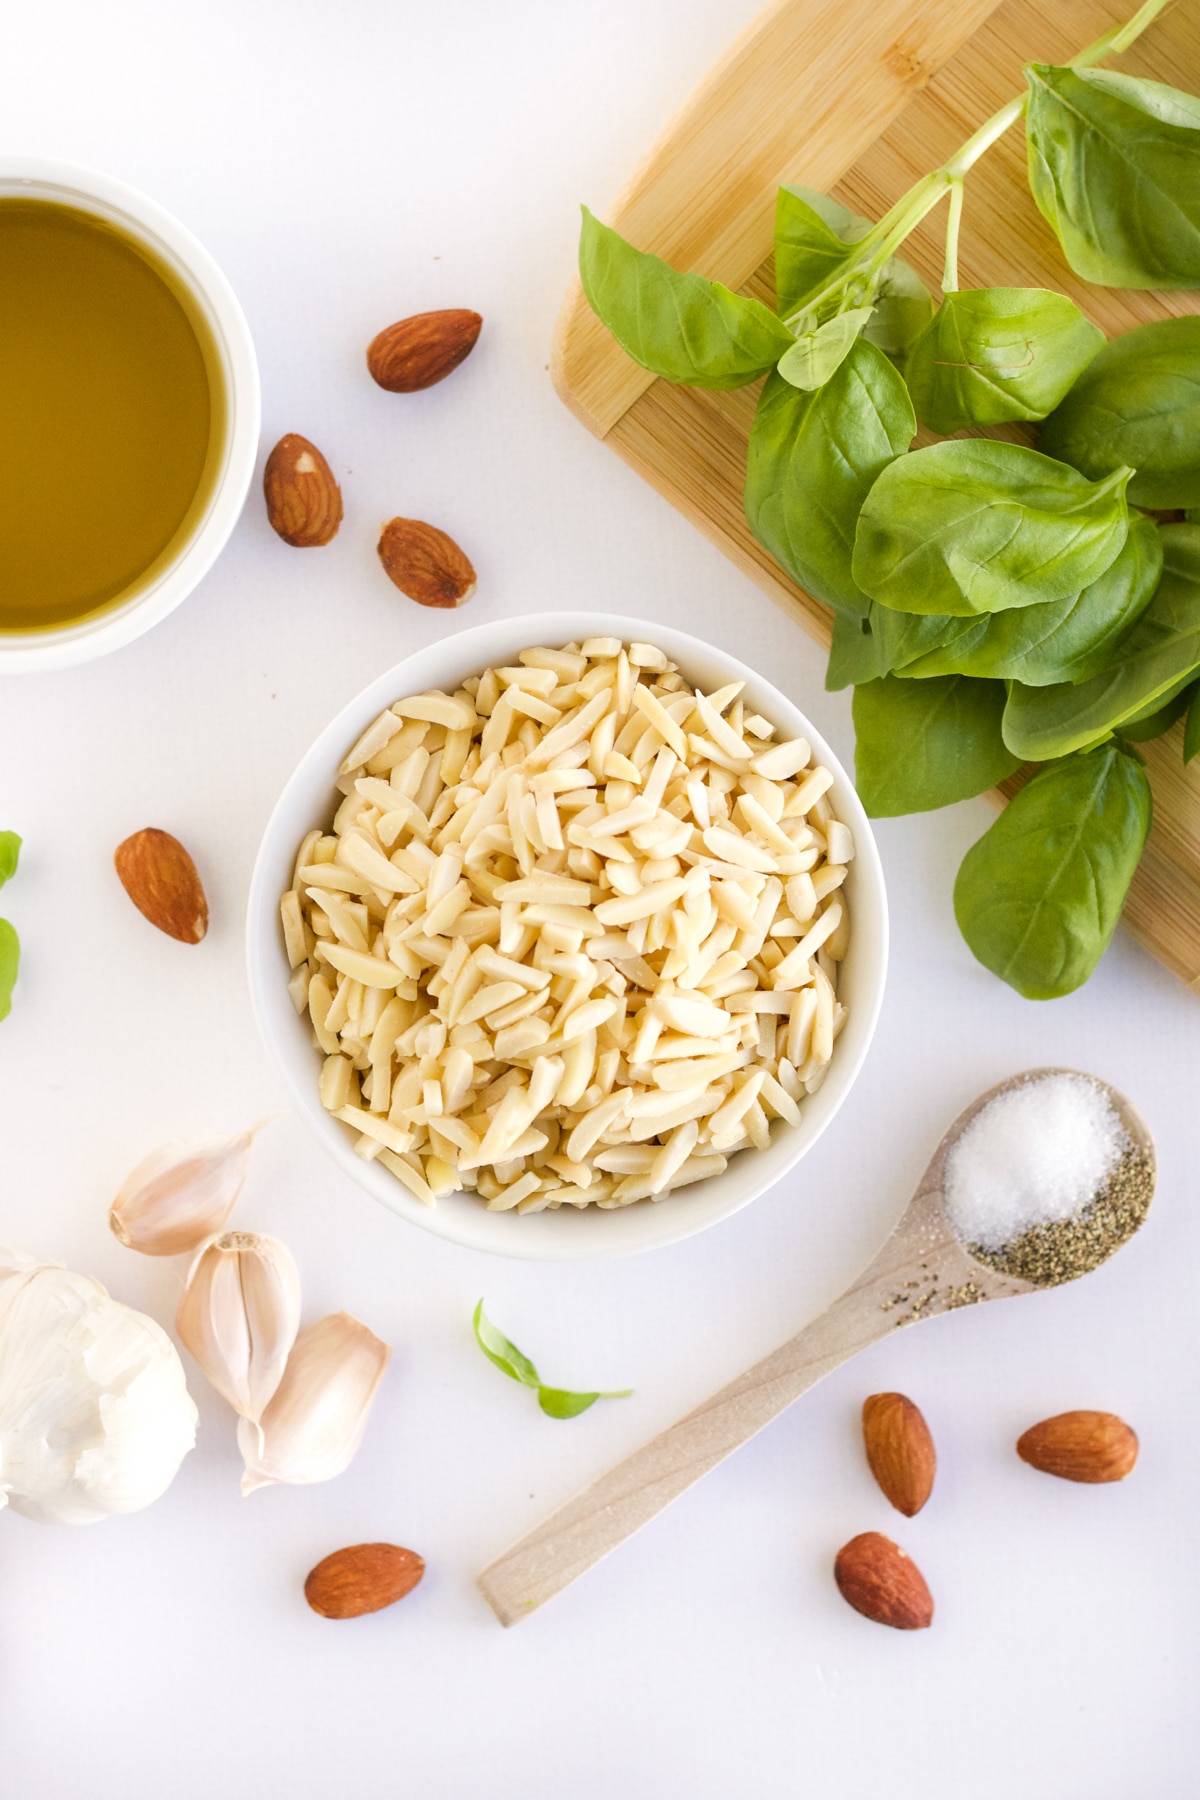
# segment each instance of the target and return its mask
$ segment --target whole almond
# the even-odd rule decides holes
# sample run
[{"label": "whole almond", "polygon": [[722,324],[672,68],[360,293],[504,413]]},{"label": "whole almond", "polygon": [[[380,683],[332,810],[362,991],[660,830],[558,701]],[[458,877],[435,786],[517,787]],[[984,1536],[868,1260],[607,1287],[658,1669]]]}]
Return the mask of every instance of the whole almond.
[{"label": "whole almond", "polygon": [[327,1618],[353,1618],[383,1609],[404,1597],[421,1581],[425,1570],[424,1560],[411,1550],[385,1543],[367,1543],[336,1551],[319,1562],[308,1575],[304,1587],[305,1597],[312,1610]]},{"label": "whole almond", "polygon": [[476,344],[482,325],[481,315],[468,309],[448,309],[415,315],[388,326],[373,339],[366,354],[369,372],[378,385],[391,392],[411,392],[423,390],[443,380],[464,361]]},{"label": "whole almond", "polygon": [[1028,1429],[1017,1441],[1017,1454],[1035,1469],[1069,1480],[1086,1483],[1104,1483],[1123,1479],[1133,1470],[1140,1447],[1135,1432],[1117,1416],[1107,1412],[1080,1410],[1053,1416]]},{"label": "whole almond", "polygon": [[835,1580],[844,1598],[854,1608],[872,1621],[902,1630],[926,1629],[932,1622],[934,1607],[930,1592],[917,1566],[894,1542],[879,1532],[866,1532],[852,1539],[838,1552],[834,1566]]},{"label": "whole almond", "polygon": [[123,841],[113,855],[117,874],[131,900],[149,922],[171,937],[188,944],[197,944],[204,938],[209,918],[205,894],[192,858],[180,842],[170,834],[157,828],[146,828]]},{"label": "whole almond", "polygon": [[344,515],[340,488],[325,457],[310,441],[298,434],[286,434],[271,451],[264,470],[263,485],[269,524],[285,542],[295,547],[318,547],[329,543],[335,537]]},{"label": "whole almond", "polygon": [[378,546],[378,554],[388,576],[408,597],[425,606],[444,608],[457,607],[469,599],[476,585],[476,575],[472,564],[453,539],[441,530],[422,521],[397,517],[384,525]]},{"label": "whole almond", "polygon": [[872,1395],[863,1404],[862,1423],[865,1452],[869,1467],[883,1493],[896,1509],[910,1518],[920,1511],[930,1496],[938,1464],[932,1436],[920,1410],[909,1398],[897,1392]]}]

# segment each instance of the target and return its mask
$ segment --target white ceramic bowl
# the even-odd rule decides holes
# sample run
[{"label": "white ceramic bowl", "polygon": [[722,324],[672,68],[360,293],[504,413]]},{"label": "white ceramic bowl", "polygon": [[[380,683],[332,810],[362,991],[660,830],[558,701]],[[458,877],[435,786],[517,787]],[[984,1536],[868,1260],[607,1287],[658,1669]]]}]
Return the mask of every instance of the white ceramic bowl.
[{"label": "white ceramic bowl", "polygon": [[206,321],[220,363],[225,395],[225,423],[218,464],[204,508],[182,530],[156,564],[126,597],[88,618],[55,629],[0,632],[0,672],[39,671],[85,662],[128,643],[165,617],[197,586],[224,547],[242,510],[254,469],[260,428],[260,392],[257,365],[249,328],[235,294],[215,261],[190,232],[153,200],[112,177],[76,165],[41,158],[0,155],[0,198],[40,199],[66,205],[99,218],[146,246],[150,255],[170,271]]},{"label": "white ceramic bowl", "polygon": [[[410,657],[371,682],[321,733],[286,785],[266,828],[251,882],[246,949],[253,1006],[264,1038],[308,1124],[342,1170],[383,1204],[425,1230],[471,1248],[537,1260],[584,1259],[624,1254],[678,1241],[729,1216],[787,1176],[832,1120],[858,1074],[874,1032],[885,983],[888,941],[886,897],[878,853],[868,820],[850,780],[821,736],[791,702],[754,670],[688,634],[649,622],[611,614],[556,612],[502,620],[456,633]],[[768,1150],[739,1152],[722,1174],[663,1200],[611,1211],[562,1209],[524,1215],[488,1212],[475,1196],[458,1194],[426,1209],[383,1167],[354,1155],[352,1133],[323,1109],[317,1092],[321,1057],[287,993],[288,970],[278,912],[279,897],[290,884],[297,846],[308,829],[329,823],[339,799],[333,784],[341,761],[362,730],[393,700],[431,688],[452,688],[490,665],[512,662],[521,649],[538,644],[557,645],[595,635],[652,642],[667,652],[691,683],[711,690],[733,678],[744,679],[747,700],[787,735],[808,737],[816,757],[835,774],[831,798],[839,817],[853,829],[857,852],[847,881],[853,932],[838,989],[850,1010],[825,1082],[802,1106],[802,1123],[794,1128],[776,1124]],[[801,1183],[792,1182],[784,1204],[805,1204]]]}]

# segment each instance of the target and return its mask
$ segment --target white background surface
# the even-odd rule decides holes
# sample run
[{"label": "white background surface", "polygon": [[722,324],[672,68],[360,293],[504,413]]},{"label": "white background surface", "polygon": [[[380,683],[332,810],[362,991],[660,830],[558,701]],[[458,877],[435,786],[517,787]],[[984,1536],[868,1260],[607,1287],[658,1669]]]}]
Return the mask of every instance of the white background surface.
[{"label": "white background surface", "polygon": [[[1042,1008],[1022,1001],[974,964],[952,925],[952,871],[991,815],[983,801],[879,828],[894,914],[893,972],[876,1048],[838,1123],[786,1184],[704,1238],[630,1262],[550,1268],[475,1256],[402,1225],[345,1181],[286,1115],[263,1135],[238,1221],[285,1237],[304,1272],[307,1316],[346,1306],[396,1347],[359,1459],[336,1484],[239,1496],[233,1420],[189,1363],[203,1429],[170,1493],[147,1514],[72,1533],[0,1516],[0,1783],[13,1800],[195,1800],[215,1794],[522,1800],[886,1795],[1178,1800],[1195,1793],[1197,1395],[1197,1001],[1124,937],[1085,992]],[[759,664],[850,758],[849,705],[821,691],[821,658],[800,631],[560,407],[545,372],[552,321],[572,264],[578,200],[603,208],[669,112],[754,10],[752,0],[351,0],[46,3],[7,12],[0,76],[0,144],[92,163],[147,189],[196,231],[221,261],[247,309],[263,366],[264,450],[288,429],[317,440],[342,478],[347,520],[332,548],[300,554],[273,539],[256,492],[220,565],[184,608],[135,646],[76,672],[6,680],[0,693],[0,823],[27,838],[20,874],[3,898],[26,947],[15,1011],[0,1032],[0,1237],[70,1262],[169,1324],[183,1264],[137,1258],[108,1235],[105,1209],[124,1172],[164,1137],[224,1133],[284,1104],[249,1017],[241,959],[242,905],[259,832],[284,777],[325,720],[378,670],[460,621],[414,608],[383,579],[372,548],[380,521],[398,511],[435,520],[463,542],[481,575],[470,619],[578,602],[670,620]],[[480,1567],[584,1482],[812,1316],[858,1271],[900,1209],[941,1130],[973,1094],[1019,1067],[1071,1063],[1111,1078],[1142,1107],[1161,1145],[1161,1190],[1147,1229],[1113,1264],[1072,1289],[944,1318],[885,1342],[833,1378],[546,1611],[506,1635],[472,1588]],[[204,871],[214,924],[199,950],[160,937],[131,909],[110,867],[116,842],[151,822],[178,833]],[[1127,1484],[1090,1490],[1039,1476],[1015,1459],[1013,1439],[1038,1417],[1079,1405],[1120,1411],[1142,1434],[1142,1460]],[[450,382],[420,397],[385,396],[365,376],[363,347],[391,319],[442,304],[475,306],[487,321],[478,349]],[[942,1458],[934,1499],[911,1524],[890,1511],[865,1471],[857,1429],[861,1399],[882,1387],[905,1390],[926,1409]],[[829,1569],[839,1544],[872,1527],[898,1537],[921,1563],[938,1601],[934,1629],[907,1637],[870,1626],[839,1600]],[[375,1537],[412,1545],[428,1559],[426,1582],[397,1609],[353,1624],[323,1622],[302,1603],[303,1575],[328,1550]],[[552,1422],[478,1355],[468,1322],[478,1297],[556,1382],[637,1388],[571,1423]]]}]

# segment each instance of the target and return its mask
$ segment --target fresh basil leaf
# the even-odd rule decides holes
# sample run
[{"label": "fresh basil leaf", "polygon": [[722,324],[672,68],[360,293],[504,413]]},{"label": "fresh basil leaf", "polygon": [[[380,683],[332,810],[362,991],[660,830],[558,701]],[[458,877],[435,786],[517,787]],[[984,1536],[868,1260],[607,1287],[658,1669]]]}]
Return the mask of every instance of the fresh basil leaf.
[{"label": "fresh basil leaf", "polygon": [[538,1389],[538,1402],[541,1409],[551,1417],[562,1419],[572,1418],[587,1410],[599,1399],[629,1397],[633,1390],[603,1391],[586,1393],[555,1389],[543,1386]]},{"label": "fresh basil leaf", "polygon": [[17,932],[7,919],[0,918],[0,1021],[8,1017],[11,1010],[12,993],[18,978],[20,958],[20,946]]},{"label": "fresh basil leaf", "polygon": [[1039,432],[1039,448],[1094,479],[1128,463],[1135,468],[1127,496],[1134,505],[1163,509],[1200,505],[1200,317],[1190,315],[1142,325],[1110,341],[1093,360],[1058,408],[1046,419]]},{"label": "fresh basil leaf", "polygon": [[1193,695],[1189,708],[1185,726],[1183,750],[1183,758],[1185,765],[1192,760],[1200,749],[1200,686]]},{"label": "fresh basil leaf", "polygon": [[1171,87],[1104,70],[1031,64],[1025,71],[1029,92],[1026,126],[1029,183],[1037,206],[1057,234],[1070,267],[1090,283],[1126,288],[1186,288],[1200,286],[1200,101]]},{"label": "fresh basil leaf", "polygon": [[538,1390],[538,1404],[548,1416],[561,1419],[577,1416],[596,1402],[601,1396],[599,1392],[578,1393],[541,1386]]},{"label": "fresh basil leaf", "polygon": [[1162,576],[1152,600],[1110,666],[1087,681],[1032,688],[1013,683],[1004,715],[1004,741],[1022,759],[1041,761],[1070,754],[1168,701],[1200,666],[1200,525],[1177,524],[1161,527],[1164,556]]},{"label": "fresh basil leaf", "polygon": [[1127,742],[1139,744],[1154,740],[1162,736],[1187,712],[1200,685],[1196,680],[1191,679],[1184,682],[1176,693],[1162,703],[1122,722],[1120,729],[1120,737]]},{"label": "fresh basil leaf", "polygon": [[917,425],[903,380],[884,354],[860,337],[826,385],[811,393],[800,392],[773,372],[761,394],[750,435],[745,496],[745,515],[753,533],[801,586],[830,605],[860,616],[867,612],[868,600],[851,576],[851,559],[859,507],[882,469],[909,445]]},{"label": "fresh basil leaf", "polygon": [[1066,296],[1041,288],[994,288],[950,292],[910,350],[905,365],[905,376],[919,420],[933,431],[948,435],[968,426],[1042,418],[1062,400],[1076,379],[1105,343],[1105,337]]},{"label": "fresh basil leaf", "polygon": [[1040,768],[963,860],[954,889],[954,907],[960,930],[977,959],[1028,999],[1051,999],[1071,992],[1088,979],[1112,937],[1151,825],[1151,788],[1140,759],[1112,742]]},{"label": "fresh basil leaf", "polygon": [[978,439],[943,442],[910,453],[885,467],[862,504],[852,561],[852,576],[862,590],[882,604],[902,611],[967,616],[1069,597],[1098,578],[1118,554],[1127,534],[1126,469],[1092,484],[1066,465],[1017,444]]},{"label": "fresh basil leaf", "polygon": [[[790,317],[849,266],[851,249],[871,228],[871,221],[853,213],[828,197],[793,184],[780,188],[777,201],[775,247],[777,310],[782,317]],[[933,310],[932,299],[916,272],[898,257],[887,261],[871,292],[865,277],[850,297],[855,306],[874,302],[875,309],[865,327],[864,336],[890,357],[900,357],[927,322]]]},{"label": "fresh basil leaf", "polygon": [[698,275],[677,272],[656,255],[640,252],[584,208],[579,259],[580,276],[588,302],[625,351],[642,366],[671,381],[713,389],[732,389],[751,383],[772,368],[794,341],[792,333],[760,301],[734,293],[721,284]]},{"label": "fresh basil leaf", "polygon": [[13,831],[0,831],[0,888],[16,873],[22,842],[21,837]]},{"label": "fresh basil leaf", "polygon": [[856,784],[865,809],[871,817],[885,817],[937,808],[981,793],[1015,771],[1021,761],[1006,748],[1000,730],[1005,701],[1004,685],[956,676],[920,682],[906,682],[889,675],[854,689],[853,713],[856,735]]},{"label": "fresh basil leaf", "polygon": [[[929,614],[920,622],[928,627],[945,626],[940,643],[925,653],[891,662],[905,677],[918,678],[955,673],[984,678],[1014,679],[1032,687],[1064,682],[1078,684],[1105,670],[1119,653],[1122,642],[1149,605],[1164,565],[1162,539],[1152,519],[1139,512],[1131,516],[1124,546],[1105,572],[1078,595],[965,620]],[[895,621],[891,634],[899,639],[908,617],[880,607],[872,619]],[[890,629],[879,623],[875,627],[882,654],[886,654]]]},{"label": "fresh basil leaf", "polygon": [[873,307],[854,308],[836,315],[814,329],[801,334],[777,364],[779,375],[792,386],[802,391],[810,391],[823,386],[841,364],[872,314]]},{"label": "fresh basil leaf", "polygon": [[539,1389],[541,1381],[535,1366],[487,1318],[484,1312],[484,1303],[481,1298],[473,1316],[473,1329],[480,1348],[492,1363],[513,1379],[527,1386]]},{"label": "fresh basil leaf", "polygon": [[487,1319],[482,1298],[473,1314],[473,1327],[477,1342],[489,1360],[511,1378],[537,1391],[538,1405],[548,1416],[561,1419],[574,1417],[590,1408],[598,1399],[629,1397],[633,1390],[578,1392],[557,1389],[543,1384],[533,1363]]}]

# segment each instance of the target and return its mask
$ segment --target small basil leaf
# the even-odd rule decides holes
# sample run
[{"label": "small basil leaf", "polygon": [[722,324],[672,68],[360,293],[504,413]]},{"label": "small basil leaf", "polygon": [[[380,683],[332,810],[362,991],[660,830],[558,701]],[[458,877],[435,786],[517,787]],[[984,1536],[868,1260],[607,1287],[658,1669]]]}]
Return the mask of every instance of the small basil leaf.
[{"label": "small basil leaf", "polygon": [[2,886],[16,873],[22,841],[19,835],[11,831],[0,831],[0,886]]},{"label": "small basil leaf", "polygon": [[802,333],[777,364],[779,375],[792,386],[802,391],[810,391],[823,386],[841,364],[872,314],[873,308],[868,306],[848,310],[833,317],[811,331]]},{"label": "small basil leaf", "polygon": [[481,1298],[473,1317],[473,1326],[476,1339],[482,1351],[493,1364],[513,1379],[527,1386],[540,1389],[541,1381],[536,1368],[487,1318],[484,1312],[484,1303]]},{"label": "small basil leaf", "polygon": [[1127,288],[1186,288],[1200,285],[1200,100],[1164,85],[1098,69],[1030,65],[1025,71],[1029,92],[1026,126],[1029,184],[1039,209],[1056,232],[1071,268],[1090,283]]},{"label": "small basil leaf", "polygon": [[852,562],[852,577],[874,600],[902,611],[966,616],[1066,598],[1097,579],[1117,555],[1127,536],[1126,469],[1093,484],[1065,465],[1017,444],[978,439],[944,442],[914,451],[884,467],[861,507]]},{"label": "small basil leaf", "polygon": [[578,1393],[541,1386],[538,1390],[538,1404],[548,1416],[560,1419],[575,1417],[592,1406],[601,1396],[599,1392]]},{"label": "small basil leaf", "polygon": [[476,1339],[488,1360],[512,1379],[536,1390],[539,1406],[549,1416],[562,1419],[574,1417],[586,1410],[598,1399],[628,1397],[633,1390],[578,1392],[557,1389],[544,1384],[532,1362],[485,1317],[483,1300],[479,1301],[473,1317],[473,1325]]},{"label": "small basil leaf", "polygon": [[[1155,523],[1143,514],[1133,514],[1123,548],[1105,572],[1079,594],[1069,598],[996,613],[968,621],[930,614],[921,622],[932,628],[940,622],[945,628],[940,645],[905,662],[900,672],[914,678],[954,673],[1019,681],[1033,687],[1062,682],[1079,683],[1103,671],[1119,652],[1120,645],[1151,601],[1163,568],[1163,543]],[[879,607],[877,617],[896,621],[893,633],[902,628],[907,616]],[[888,631],[876,625],[876,636],[886,646]]]},{"label": "small basil leaf", "polygon": [[856,785],[866,810],[874,818],[934,809],[981,793],[1015,771],[1021,761],[1006,748],[1000,730],[1005,701],[1004,685],[956,676],[910,683],[889,676],[854,689],[853,713],[856,735]]},{"label": "small basil leaf", "polygon": [[1141,715],[1149,714],[1177,693],[1200,664],[1200,525],[1177,524],[1161,527],[1164,555],[1163,573],[1154,596],[1110,667],[1086,681],[1033,688],[1013,683],[1005,710],[1003,727],[1006,744],[1021,758],[1038,761],[1070,754]]},{"label": "small basil leaf", "polygon": [[1189,763],[1200,750],[1200,686],[1194,692],[1189,708],[1185,726],[1183,750],[1183,759],[1185,764]]},{"label": "small basil leaf", "polygon": [[932,298],[914,270],[899,258],[892,258],[885,266],[874,296],[874,311],[864,330],[864,336],[891,358],[903,361],[932,316],[935,307]]},{"label": "small basil leaf", "polygon": [[7,919],[0,918],[0,1021],[8,1017],[11,1010],[11,997],[18,978],[20,958],[20,946],[17,932]]},{"label": "small basil leaf", "polygon": [[677,272],[659,257],[639,251],[584,208],[579,259],[580,276],[588,302],[628,355],[655,374],[675,382],[716,389],[738,388],[755,380],[772,368],[794,341],[792,334],[760,301],[736,294],[721,284],[698,275]]},{"label": "small basil leaf", "polygon": [[1038,436],[1039,448],[1094,479],[1128,463],[1136,469],[1127,493],[1132,504],[1161,510],[1200,505],[1200,317],[1186,316],[1142,325],[1110,341],[1096,356],[1058,408],[1044,421]]},{"label": "small basil leaf", "polygon": [[1061,401],[1079,375],[1105,343],[1105,337],[1066,296],[1042,288],[998,288],[950,292],[910,349],[904,372],[918,418],[933,431],[947,436],[969,425],[1041,419]]},{"label": "small basil leaf", "polygon": [[1088,979],[1112,937],[1150,828],[1152,805],[1149,781],[1139,758],[1113,743],[1048,764],[1036,773],[964,859],[955,884],[954,907],[960,930],[977,959],[1028,999],[1051,999],[1071,992]]},{"label": "small basil leaf", "polygon": [[859,507],[882,468],[909,445],[917,425],[903,380],[884,354],[860,337],[826,385],[810,394],[798,391],[773,372],[763,388],[750,435],[744,508],[751,531],[800,585],[828,604],[862,617],[869,602],[851,576],[851,559]]},{"label": "small basil leaf", "polygon": [[1124,741],[1139,744],[1154,740],[1165,734],[1189,709],[1195,694],[1200,686],[1195,680],[1188,680],[1165,702],[1122,722],[1119,734]]}]

